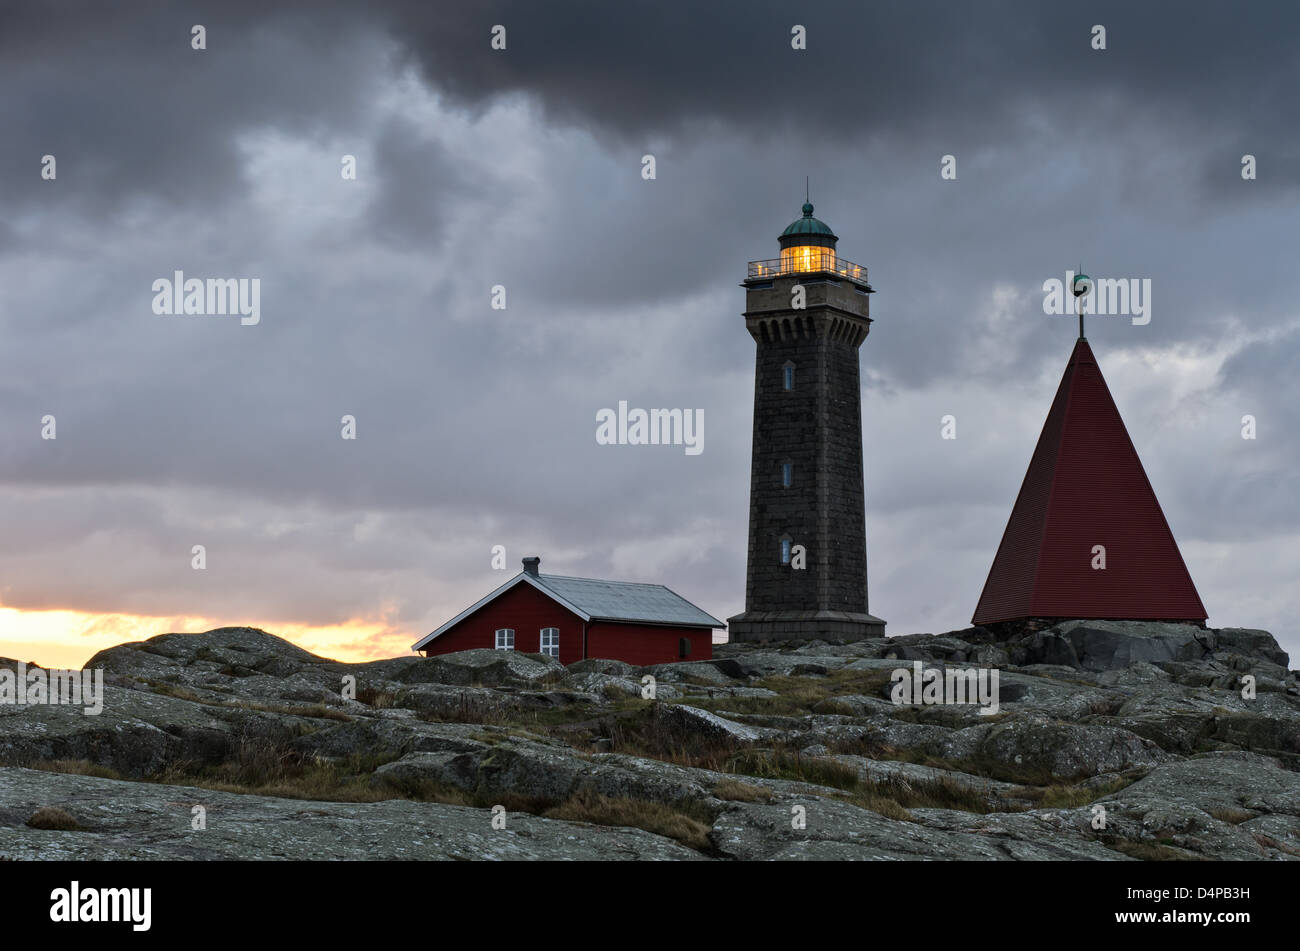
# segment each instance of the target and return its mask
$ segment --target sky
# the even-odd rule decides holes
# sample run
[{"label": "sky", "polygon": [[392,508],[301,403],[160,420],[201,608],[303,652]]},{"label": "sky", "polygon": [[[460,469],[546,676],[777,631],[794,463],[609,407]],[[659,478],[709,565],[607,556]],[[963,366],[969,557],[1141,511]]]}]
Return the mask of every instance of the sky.
[{"label": "sky", "polygon": [[[1076,333],[1074,319],[1044,314],[1044,283],[1081,265],[1090,275],[1151,281],[1150,322],[1095,316],[1087,332],[1213,625],[1270,629],[1294,656],[1300,649],[1295,607],[1300,545],[1300,310],[1293,295],[1300,156],[1293,95],[1300,86],[1300,7],[1267,3],[733,3],[57,2],[0,4],[0,656],[78,667],[100,648],[161,633],[249,623],[341,660],[394,656],[514,574],[522,556],[541,555],[542,572],[663,583],[721,619],[743,609],[754,347],[741,318],[746,261],[777,256],[777,235],[800,211],[806,182],[844,257],[870,268],[873,326],[861,354],[870,609],[897,634],[967,627]],[[704,449],[597,444],[596,413],[619,404],[703,411]],[[259,320],[154,313],[155,280],[185,277],[259,279]],[[943,416],[955,416],[957,439],[941,439]]]}]

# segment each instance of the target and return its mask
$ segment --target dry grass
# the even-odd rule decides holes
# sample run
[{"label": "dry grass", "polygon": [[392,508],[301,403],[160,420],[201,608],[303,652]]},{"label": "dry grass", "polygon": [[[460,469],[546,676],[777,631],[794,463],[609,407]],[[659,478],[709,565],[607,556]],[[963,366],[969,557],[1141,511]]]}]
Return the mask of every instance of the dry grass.
[{"label": "dry grass", "polygon": [[35,829],[61,831],[77,831],[83,828],[79,822],[69,813],[62,808],[47,806],[39,809],[27,820],[26,825]]},{"label": "dry grass", "polygon": [[798,752],[772,749],[768,750],[744,750],[734,755],[726,764],[726,772],[758,778],[787,780],[851,791],[857,790],[861,786],[858,770],[837,761],[820,757],[804,756]]},{"label": "dry grass", "polygon": [[908,810],[896,800],[886,796],[864,791],[843,797],[843,800],[861,808],[871,811],[890,819],[910,822],[915,820]]},{"label": "dry grass", "polygon": [[641,695],[637,690],[607,681],[601,688],[601,694],[606,700],[616,701],[637,698]]},{"label": "dry grass", "polygon": [[851,695],[884,696],[883,690],[890,681],[890,672],[886,670],[854,670],[840,669],[821,676],[770,676],[757,681],[755,685],[772,691],[778,695],[774,697],[746,697],[698,698],[692,702],[706,709],[724,708],[731,711],[746,714],[799,716],[814,713],[841,713],[851,716],[852,710],[848,705],[836,703],[836,697]]},{"label": "dry grass", "polygon": [[242,709],[308,718],[328,719],[343,722],[350,722],[353,718],[349,715],[320,703],[311,705],[283,705],[252,701],[241,701],[230,705]]},{"label": "dry grass", "polygon": [[[520,795],[474,793],[426,780],[391,780],[372,785],[369,775],[395,755],[354,756],[340,762],[302,758],[271,741],[244,743],[235,759],[216,767],[206,767],[183,760],[145,781],[174,785],[185,785],[222,792],[328,802],[366,803],[397,799],[483,808],[501,804],[509,811],[599,825],[632,827],[671,838],[693,849],[709,852],[713,848],[708,838],[714,815],[702,804],[682,803],[671,805],[647,801],[606,797],[583,792],[561,801]],[[71,774],[123,778],[117,773],[84,761],[50,760],[35,764],[35,768]],[[81,829],[69,814],[48,807],[37,812],[28,823],[34,828]],[[755,787],[735,782],[731,791],[739,801],[741,792],[768,793]]]},{"label": "dry grass", "polygon": [[904,779],[900,777],[879,781],[863,778],[855,768],[831,759],[803,756],[796,752],[778,750],[742,751],[728,763],[729,771],[741,775],[800,782],[829,787],[840,791],[838,798],[893,819],[912,821],[911,808],[952,809],[978,813],[994,811],[990,798],[980,790],[947,777],[932,779]]},{"label": "dry grass", "polygon": [[892,801],[904,809],[919,808],[949,809],[981,814],[996,811],[989,795],[979,789],[948,777],[940,777],[933,779],[905,779],[900,776],[885,780],[877,781],[864,780],[859,784],[858,793]]},{"label": "dry grass", "polygon": [[[470,798],[457,790],[428,783],[370,785],[370,774],[380,766],[397,758],[396,754],[355,755],[338,761],[303,757],[271,741],[250,741],[242,743],[237,757],[218,766],[207,766],[188,760],[175,761],[159,773],[136,781],[203,788],[217,791],[295,799],[341,802],[373,802],[399,798],[464,805],[471,805]],[[130,779],[116,771],[84,760],[39,760],[31,768],[54,772],[119,780]]]},{"label": "dry grass", "polygon": [[1023,788],[1015,790],[1015,795],[1035,801],[1042,808],[1075,808],[1085,806],[1120,791],[1135,782],[1138,777],[1134,776],[1120,777],[1102,785],[1090,787],[1082,785],[1066,784],[1055,784],[1037,788]]},{"label": "dry grass", "polygon": [[[872,782],[861,777],[856,768],[826,757],[802,755],[799,751],[780,747],[755,749],[694,734],[680,735],[647,710],[639,715],[603,724],[604,734],[612,740],[614,752],[662,760],[683,766],[733,774],[735,781],[725,781],[717,786],[719,798],[752,801],[747,790],[762,789],[746,780],[786,780],[839,790],[841,799],[896,819],[912,819],[907,808],[946,808],[981,813],[993,812],[996,806],[983,792],[951,779]],[[1024,806],[1003,807],[1019,811]]]},{"label": "dry grass", "polygon": [[302,705],[277,704],[245,699],[237,699],[225,702],[198,694],[192,690],[169,682],[159,681],[147,681],[148,685],[154,693],[213,707],[248,710],[309,718],[328,719],[346,722],[352,719],[349,715],[321,703]]},{"label": "dry grass", "polygon": [[124,775],[108,767],[93,763],[87,760],[56,759],[54,760],[42,760],[31,764],[29,768],[51,772],[118,780],[128,779]]},{"label": "dry grass", "polygon": [[149,781],[175,785],[187,785],[223,792],[291,799],[330,802],[367,803],[398,799],[459,805],[475,805],[471,797],[456,788],[423,780],[391,781],[371,784],[371,775],[378,766],[396,757],[391,755],[354,756],[341,761],[312,760],[262,772],[246,763],[230,763],[214,768],[202,768],[192,771],[189,764],[177,764]]},{"label": "dry grass", "polygon": [[[938,808],[954,808],[978,812],[1001,811],[1025,811],[1026,805],[1008,800],[1025,800],[1044,808],[1071,808],[1087,805],[1121,790],[1142,777],[1141,770],[1102,785],[1089,787],[1078,783],[1063,783],[1050,770],[978,757],[966,759],[951,759],[933,756],[921,750],[891,747],[868,735],[839,741],[831,745],[833,752],[886,761],[907,762],[1014,784],[1016,788],[1010,790],[989,804],[978,806],[975,800],[958,790],[971,788],[954,781],[947,789],[926,788],[924,796],[938,803],[949,800],[951,805],[937,805]],[[927,804],[917,800],[908,804],[917,807]]]},{"label": "dry grass", "polygon": [[607,797],[589,793],[579,793],[563,802],[544,810],[541,814],[547,818],[609,826],[632,827],[670,838],[698,851],[709,852],[713,847],[709,837],[713,816],[688,805],[671,806],[649,801]]},{"label": "dry grass", "polygon": [[169,682],[161,681],[146,681],[153,692],[157,694],[207,705],[220,705],[211,699],[200,695],[189,689]]},{"label": "dry grass", "polygon": [[217,790],[288,798],[333,801],[364,802],[395,798],[391,791],[370,786],[369,776],[380,766],[399,757],[396,753],[358,754],[338,759],[304,756],[278,738],[262,736],[247,736],[240,739],[231,756],[220,764],[210,765],[184,760],[174,762],[159,774],[149,777],[150,781],[176,785],[193,785]]},{"label": "dry grass", "polygon": [[1300,849],[1263,834],[1255,833],[1253,837],[1257,843],[1262,847],[1276,850],[1292,856],[1300,857]]},{"label": "dry grass", "polygon": [[356,699],[362,703],[377,709],[385,709],[394,707],[396,695],[392,692],[379,690],[371,686],[363,686],[356,692]]},{"label": "dry grass", "polygon": [[1248,810],[1230,807],[1208,809],[1209,814],[1217,820],[1233,825],[1237,825],[1256,817],[1258,813]]},{"label": "dry grass", "polygon": [[570,731],[556,734],[578,749],[589,749],[596,737],[609,740],[612,752],[662,761],[682,766],[725,771],[724,764],[736,751],[738,744],[718,738],[676,729],[658,716],[655,704],[637,700],[595,721],[591,730],[579,736]]},{"label": "dry grass", "polygon": [[835,698],[829,698],[816,703],[811,712],[821,715],[853,716],[857,714],[856,708],[850,704],[841,701]]},{"label": "dry grass", "polygon": [[772,792],[767,788],[746,783],[738,780],[726,779],[715,785],[712,791],[717,798],[728,801],[743,802],[769,802],[773,797]]}]

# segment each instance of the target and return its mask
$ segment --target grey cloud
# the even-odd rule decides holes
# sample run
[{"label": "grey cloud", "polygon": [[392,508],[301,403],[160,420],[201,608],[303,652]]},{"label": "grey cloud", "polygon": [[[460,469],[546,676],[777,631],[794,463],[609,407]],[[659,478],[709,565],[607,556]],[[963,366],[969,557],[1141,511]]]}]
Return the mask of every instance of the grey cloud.
[{"label": "grey cloud", "polygon": [[[122,13],[91,2],[0,12],[0,120],[11,134],[0,162],[0,481],[21,501],[7,511],[3,604],[328,622],[367,615],[398,626],[435,623],[491,587],[487,547],[539,551],[554,570],[663,581],[720,616],[738,608],[743,581],[754,350],[741,321],[745,260],[772,256],[810,174],[817,211],[840,233],[842,254],[871,268],[876,323],[863,351],[872,601],[895,631],[966,623],[1074,337],[1072,321],[1041,314],[1042,282],[1081,262],[1093,275],[1151,277],[1157,296],[1150,326],[1095,319],[1087,330],[1114,388],[1148,372],[1123,356],[1212,348],[1242,332],[1278,331],[1277,340],[1243,347],[1199,393],[1207,421],[1183,426],[1177,406],[1120,404],[1181,543],[1241,553],[1272,537],[1281,551],[1297,537],[1295,417],[1293,266],[1295,131],[1279,91],[1296,88],[1295,12],[1199,5],[1062,11],[1041,5],[680,5],[211,5]],[[149,282],[180,266],[193,276],[260,275],[264,318],[257,328],[151,315]],[[623,399],[638,405],[705,408],[706,453],[595,445],[595,411]],[[409,65],[443,112],[497,147],[469,155],[421,107],[383,112]],[[197,532],[212,535],[225,574],[196,577],[183,556]],[[1262,592],[1245,590],[1209,607],[1223,623],[1276,623],[1248,615]],[[1262,434],[1249,457],[1222,432],[1253,410]],[[361,182],[339,185],[337,143],[364,157]],[[960,445],[937,445],[938,417],[959,403]],[[1240,181],[1239,149],[1260,153],[1261,181]],[[1107,23],[1111,49],[1093,55],[1085,42],[1092,22]],[[209,53],[188,51],[188,23],[208,21]],[[795,17],[811,31],[807,55],[787,48]],[[38,180],[43,152],[59,153],[58,184]],[[488,27],[509,25],[509,53],[488,50]],[[939,155],[958,154],[959,181],[939,180]],[[58,414],[59,440],[39,441],[39,417]],[[265,134],[256,168],[236,143]],[[358,417],[357,443],[338,438],[343,413]],[[640,180],[643,151],[659,157],[657,180]],[[508,310],[487,306],[494,283],[508,286]]]}]

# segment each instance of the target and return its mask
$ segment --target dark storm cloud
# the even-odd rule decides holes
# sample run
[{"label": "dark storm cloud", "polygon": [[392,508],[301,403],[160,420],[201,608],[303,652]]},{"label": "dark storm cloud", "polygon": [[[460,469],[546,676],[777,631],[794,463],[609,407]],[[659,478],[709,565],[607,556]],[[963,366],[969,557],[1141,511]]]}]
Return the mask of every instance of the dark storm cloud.
[{"label": "dark storm cloud", "polygon": [[[374,75],[374,64],[357,54],[366,48],[348,28],[356,14],[342,18],[332,4],[275,6],[264,4],[106,4],[93,2],[9,3],[0,8],[0,71],[7,93],[0,98],[0,127],[5,130],[5,147],[0,153],[0,216],[31,210],[102,216],[142,200],[168,211],[211,204],[244,185],[237,136],[266,126],[308,135],[352,120],[371,91],[365,79]],[[58,188],[39,178],[40,159],[49,153],[58,160]],[[206,51],[190,48],[191,26],[197,23],[208,28]]]},{"label": "dark storm cloud", "polygon": [[[697,138],[725,133],[761,142],[779,136],[803,137],[808,146],[940,134],[967,150],[1023,132],[1026,113],[1035,112],[1063,150],[1095,143],[1091,117],[1116,100],[1199,125],[1201,185],[1207,193],[1236,187],[1214,170],[1250,151],[1261,155],[1270,179],[1247,197],[1262,198],[1271,188],[1296,185],[1297,132],[1288,108],[1300,83],[1300,9],[1286,5],[1093,3],[1084,8],[1042,3],[811,3],[794,10],[780,3],[674,5],[657,2],[518,3],[207,3],[126,8],[99,3],[9,4],[0,14],[0,53],[5,71],[18,71],[29,95],[6,97],[0,112],[9,141],[0,173],[8,198],[29,197],[41,186],[29,173],[33,151],[68,154],[69,194],[94,193],[103,204],[145,194],[157,200],[212,196],[237,172],[231,133],[264,124],[305,130],[357,108],[369,66],[357,57],[356,39],[383,29],[438,91],[475,110],[513,92],[534,98],[559,122],[579,124],[629,147],[663,135]],[[188,47],[189,26],[197,21],[209,28],[209,50],[198,55]],[[790,50],[789,29],[797,21],[809,30],[808,52]],[[1135,166],[1155,159],[1135,129],[1129,151]],[[489,29],[496,23],[508,27],[508,51],[489,50]],[[1107,26],[1108,50],[1098,53],[1087,45],[1094,22]]]},{"label": "dark storm cloud", "polygon": [[[421,63],[431,84],[474,107],[502,93],[518,92],[537,97],[557,119],[591,124],[632,141],[654,132],[682,132],[692,120],[720,120],[737,133],[763,139],[775,132],[806,135],[810,145],[955,127],[963,138],[996,142],[1010,114],[1032,101],[1056,119],[1062,133],[1113,96],[1170,110],[1213,127],[1215,137],[1244,130],[1296,140],[1289,104],[1300,81],[1300,11],[1289,5],[1101,2],[1089,4],[906,2],[864,4],[859,2],[670,4],[647,0],[613,4],[592,0],[553,5],[516,1],[461,6],[389,5],[394,33]],[[505,52],[488,51],[489,28],[506,25],[510,44]],[[808,29],[808,51],[791,51],[790,28],[797,22]],[[1096,52],[1088,45],[1094,23],[1107,27],[1107,50]]]}]

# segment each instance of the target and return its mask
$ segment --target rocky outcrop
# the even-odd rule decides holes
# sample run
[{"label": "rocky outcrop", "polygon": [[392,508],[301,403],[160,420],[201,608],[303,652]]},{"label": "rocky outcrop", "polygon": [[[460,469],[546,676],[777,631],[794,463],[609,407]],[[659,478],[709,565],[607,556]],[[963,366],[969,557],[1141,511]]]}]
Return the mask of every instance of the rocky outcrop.
[{"label": "rocky outcrop", "polygon": [[[386,860],[689,860],[702,858],[700,853],[659,835],[632,828],[608,827],[591,836],[589,825],[507,812],[502,829],[494,827],[490,811],[462,806],[394,799],[371,803],[321,802],[218,792],[207,789],[127,782],[22,769],[0,768],[0,854],[10,859],[183,860]],[[42,831],[23,827],[26,817],[49,801],[60,801],[82,828],[75,831]],[[194,829],[194,806],[204,808],[204,828]]]},{"label": "rocky outcrop", "polygon": [[[58,705],[0,706],[0,857],[141,858],[855,858],[1109,859],[1202,857],[1242,859],[1300,858],[1300,681],[1268,632],[1135,622],[1072,621],[1002,640],[983,628],[836,644],[800,642],[722,646],[713,660],[639,668],[619,661],[589,660],[563,667],[550,657],[490,651],[345,664],[319,657],[259,630],[230,627],[196,635],[171,634],[102,651],[88,664],[106,671],[103,714]],[[969,705],[895,704],[890,674],[918,662],[923,670],[996,666],[999,674],[996,715]],[[76,827],[33,829],[27,820],[46,806],[71,814]],[[190,829],[193,805],[206,809],[207,831]],[[492,828],[493,806],[507,811],[507,829]],[[646,677],[654,678],[654,700],[641,696]]]},{"label": "rocky outcrop", "polygon": [[1217,664],[1226,670],[1243,661],[1252,668],[1264,663],[1284,674],[1288,659],[1269,632],[1239,629],[1206,629],[1188,624],[1134,621],[1075,620],[1041,631],[1026,634],[1003,645],[1011,662],[1017,664],[1054,664],[1092,671],[1118,670],[1143,662],[1159,666],[1172,665],[1176,669],[1188,663]]}]

